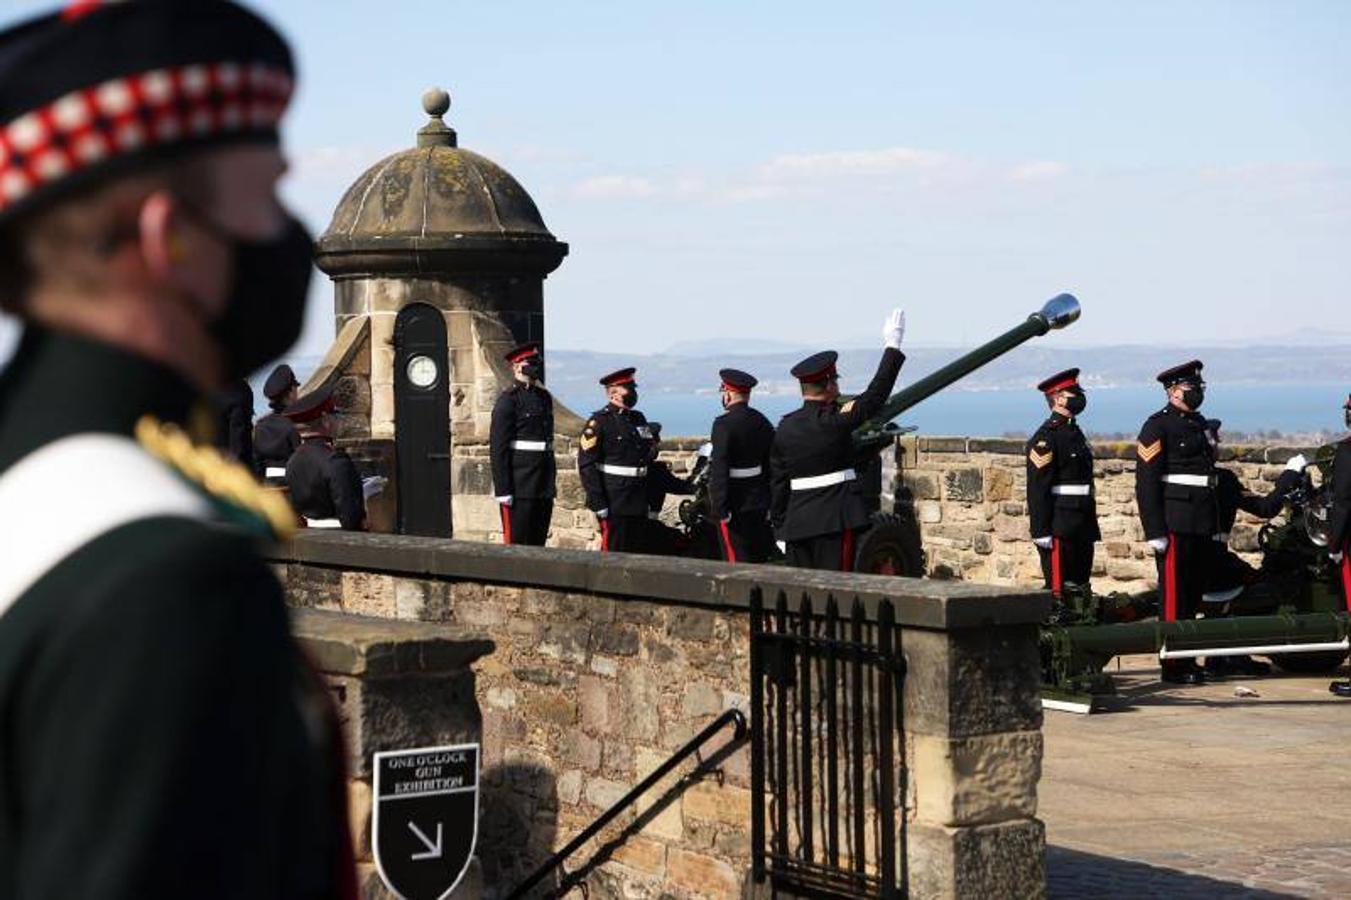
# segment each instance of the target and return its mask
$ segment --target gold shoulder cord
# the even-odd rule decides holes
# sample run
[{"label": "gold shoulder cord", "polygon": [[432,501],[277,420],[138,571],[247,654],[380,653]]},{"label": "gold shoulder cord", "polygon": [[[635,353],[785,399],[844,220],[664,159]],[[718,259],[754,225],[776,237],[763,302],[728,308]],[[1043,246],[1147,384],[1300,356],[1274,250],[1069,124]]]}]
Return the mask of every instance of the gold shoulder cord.
[{"label": "gold shoulder cord", "polygon": [[185,432],[176,424],[162,422],[149,414],[140,418],[135,427],[135,436],[139,444],[151,454],[172,466],[186,478],[213,496],[256,515],[266,522],[279,540],[290,538],[297,529],[297,520],[289,503],[282,495],[259,484],[243,465],[226,457],[214,447],[194,444]]}]

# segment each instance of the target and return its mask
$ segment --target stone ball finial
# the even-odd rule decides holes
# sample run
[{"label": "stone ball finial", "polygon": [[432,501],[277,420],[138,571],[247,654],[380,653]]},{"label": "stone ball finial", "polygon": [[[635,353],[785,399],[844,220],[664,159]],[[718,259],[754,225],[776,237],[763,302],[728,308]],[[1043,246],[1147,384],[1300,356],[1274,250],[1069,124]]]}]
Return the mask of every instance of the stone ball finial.
[{"label": "stone ball finial", "polygon": [[449,93],[441,87],[431,87],[422,94],[422,105],[428,116],[441,117],[447,113],[451,105],[451,99]]}]

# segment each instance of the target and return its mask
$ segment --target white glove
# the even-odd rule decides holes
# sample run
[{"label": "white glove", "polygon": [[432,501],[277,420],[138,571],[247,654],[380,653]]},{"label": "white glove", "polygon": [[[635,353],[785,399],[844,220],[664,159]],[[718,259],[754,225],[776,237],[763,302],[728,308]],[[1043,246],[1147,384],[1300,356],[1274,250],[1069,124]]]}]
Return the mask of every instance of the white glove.
[{"label": "white glove", "polygon": [[1332,562],[1337,564],[1341,564],[1343,560],[1343,553],[1339,551],[1337,552],[1330,552],[1329,557]]},{"label": "white glove", "polygon": [[388,479],[384,476],[370,476],[362,479],[363,498],[367,500],[374,496],[381,494],[386,486]]},{"label": "white glove", "polygon": [[600,519],[606,519],[608,516],[608,508],[606,508],[596,512],[596,516]]},{"label": "white glove", "polygon": [[786,554],[786,542],[778,539],[775,543],[780,552]]},{"label": "white glove", "polygon": [[719,522],[726,523],[730,523],[732,517],[730,513],[729,514],[721,518]]},{"label": "white glove", "polygon": [[1034,544],[1038,547],[1042,549],[1050,550],[1053,545],[1053,536],[1045,536],[1043,537],[1035,537],[1032,539]]},{"label": "white glove", "polygon": [[1286,471],[1293,471],[1297,472],[1301,471],[1308,466],[1308,462],[1303,454],[1299,454],[1289,459],[1285,465]]},{"label": "white glove", "polygon": [[905,312],[899,308],[893,310],[885,322],[882,331],[885,347],[900,350],[905,330]]},{"label": "white glove", "polygon": [[1153,549],[1156,554],[1161,554],[1167,551],[1169,544],[1169,538],[1165,536],[1148,540],[1149,546]]},{"label": "white glove", "polygon": [[502,506],[511,507],[513,504],[513,495],[502,496],[496,497],[497,502]]}]

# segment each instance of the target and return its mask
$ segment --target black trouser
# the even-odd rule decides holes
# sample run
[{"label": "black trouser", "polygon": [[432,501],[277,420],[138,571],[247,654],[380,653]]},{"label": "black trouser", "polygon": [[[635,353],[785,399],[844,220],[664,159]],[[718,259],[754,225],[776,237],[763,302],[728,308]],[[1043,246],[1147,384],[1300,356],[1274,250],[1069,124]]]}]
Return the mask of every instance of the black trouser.
[{"label": "black trouser", "polygon": [[729,562],[763,563],[771,557],[774,537],[764,510],[732,514],[730,521],[715,523],[720,551],[723,559]]},{"label": "black trouser", "polygon": [[1067,537],[1054,536],[1051,549],[1038,548],[1046,588],[1052,591],[1056,597],[1061,597],[1063,584],[1087,585],[1090,581],[1095,549],[1094,541]]},{"label": "black trouser", "polygon": [[551,520],[554,502],[552,498],[515,498],[511,506],[501,506],[504,543],[510,545],[524,545],[543,546],[546,541]]},{"label": "black trouser", "polygon": [[[1209,570],[1214,560],[1214,541],[1212,535],[1199,535],[1170,533],[1168,547],[1164,553],[1156,554],[1159,582],[1161,621],[1180,621],[1193,619],[1200,610],[1203,595],[1209,579]],[[1164,660],[1163,669],[1180,668],[1194,665],[1194,661]]]},{"label": "black trouser", "polygon": [[786,542],[786,564],[794,567],[835,571],[853,571],[855,554],[855,532],[851,529],[841,532],[816,536],[802,540]]},{"label": "black trouser", "polygon": [[612,515],[600,520],[601,540],[600,551],[605,552],[644,552],[648,536],[648,518],[644,516],[621,516]]}]

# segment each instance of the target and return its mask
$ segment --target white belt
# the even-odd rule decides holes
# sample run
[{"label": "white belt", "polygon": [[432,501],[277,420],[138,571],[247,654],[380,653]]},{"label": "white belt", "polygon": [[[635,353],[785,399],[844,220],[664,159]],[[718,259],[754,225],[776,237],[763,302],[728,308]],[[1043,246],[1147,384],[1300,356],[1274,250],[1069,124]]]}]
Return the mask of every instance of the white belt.
[{"label": "white belt", "polygon": [[512,449],[522,451],[543,452],[549,449],[549,442],[545,441],[519,440],[512,440],[510,445]]},{"label": "white belt", "polygon": [[1213,486],[1214,482],[1213,476],[1185,474],[1167,474],[1162,477],[1165,483],[1197,487],[1209,487]]},{"label": "white belt", "polygon": [[340,520],[336,518],[327,518],[323,519],[305,519],[306,528],[323,529],[341,529],[342,527]]},{"label": "white belt", "polygon": [[756,466],[741,468],[729,468],[728,473],[730,478],[735,479],[744,479],[756,477],[762,474],[762,466]]},{"label": "white belt", "polygon": [[600,469],[606,474],[624,477],[644,477],[647,473],[647,468],[644,466],[635,467],[631,466],[623,466],[607,464],[601,464]]},{"label": "white belt", "polygon": [[1058,495],[1081,496],[1088,496],[1091,492],[1091,485],[1085,484],[1058,484],[1051,487],[1051,493]]},{"label": "white belt", "polygon": [[792,490],[806,490],[826,487],[851,481],[857,477],[854,469],[850,468],[821,475],[790,479],[790,486]]},{"label": "white belt", "polygon": [[286,474],[286,467],[267,466],[264,471],[265,478],[284,478]]}]

